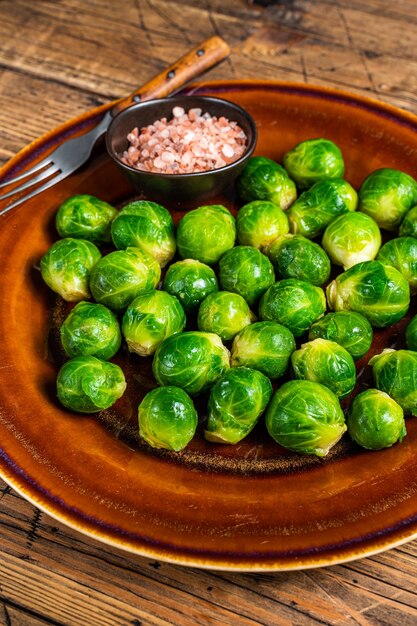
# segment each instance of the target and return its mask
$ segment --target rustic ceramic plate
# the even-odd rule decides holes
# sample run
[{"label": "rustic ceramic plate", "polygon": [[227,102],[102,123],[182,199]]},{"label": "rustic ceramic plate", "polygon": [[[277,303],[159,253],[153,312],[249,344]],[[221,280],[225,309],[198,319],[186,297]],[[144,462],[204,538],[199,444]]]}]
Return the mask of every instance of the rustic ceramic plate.
[{"label": "rustic ceramic plate", "polygon": [[[417,419],[407,419],[408,435],[402,444],[380,452],[365,452],[355,447],[346,435],[325,460],[289,454],[269,439],[261,423],[246,441],[233,447],[205,443],[200,430],[188,449],[179,454],[157,453],[139,444],[135,426],[138,401],[152,383],[147,362],[120,354],[129,380],[127,396],[111,411],[95,416],[76,416],[62,409],[55,400],[55,378],[61,357],[56,342],[56,329],[66,309],[43,284],[38,269],[40,257],[57,237],[52,220],[59,203],[74,193],[90,193],[117,204],[129,198],[132,191],[101,147],[92,161],[81,171],[1,218],[0,241],[0,471],[5,480],[34,504],[66,524],[107,543],[143,555],[194,566],[248,570],[276,570],[322,566],[372,554],[417,536]],[[306,85],[240,81],[199,84],[188,92],[226,97],[245,107],[255,118],[259,131],[258,153],[280,160],[285,152],[300,140],[324,135],[337,142],[345,155],[347,179],[357,187],[368,173],[382,166],[397,167],[417,177],[417,117],[389,106],[357,96]],[[87,129],[101,117],[105,106],[64,125],[30,145],[1,170],[1,179],[31,165],[64,140]],[[402,345],[405,321],[390,330],[376,333],[374,352],[386,345]],[[358,365],[361,386],[369,383],[369,369],[364,358]],[[222,200],[235,210],[232,194]]]}]

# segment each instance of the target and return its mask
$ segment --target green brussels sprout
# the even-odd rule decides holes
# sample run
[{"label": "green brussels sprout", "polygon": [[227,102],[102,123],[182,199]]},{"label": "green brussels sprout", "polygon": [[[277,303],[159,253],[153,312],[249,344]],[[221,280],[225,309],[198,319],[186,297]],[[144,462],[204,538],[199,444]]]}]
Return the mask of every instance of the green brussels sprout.
[{"label": "green brussels sprout", "polygon": [[91,293],[96,301],[107,306],[114,311],[120,311],[129,305],[136,296],[154,289],[159,282],[161,271],[160,267],[156,259],[145,251],[136,247],[131,247],[124,250],[114,251],[103,257],[96,265],[91,273],[90,282]]},{"label": "green brussels sprout", "polygon": [[173,386],[166,386],[156,388],[146,394],[138,408],[139,435],[153,448],[162,448],[170,450],[179,451],[186,447],[193,437],[197,428],[198,418],[194,405],[191,399],[183,389]]},{"label": "green brussels sprout", "polygon": [[400,405],[405,413],[417,416],[417,352],[409,350],[399,350],[385,349],[382,353],[374,356],[369,362],[373,369],[373,374],[376,387],[390,396]]},{"label": "green brussels sprout", "polygon": [[308,339],[313,340],[319,338],[326,339],[337,343],[347,350],[354,360],[359,359],[365,355],[371,347],[373,338],[373,330],[369,321],[362,314],[351,311],[340,311],[333,313],[329,313],[316,322],[310,327]]},{"label": "green brussels sprout", "polygon": [[343,266],[345,270],[360,262],[376,259],[375,258],[381,245],[381,233],[377,224],[372,218],[364,213],[354,211],[344,214],[333,220],[327,227],[324,233],[322,241],[322,245],[325,250],[334,264]]},{"label": "green brussels sprout", "polygon": [[60,237],[69,237],[85,239],[97,243],[111,242],[111,223],[118,212],[115,208],[108,203],[97,198],[91,195],[83,194],[79,194],[71,197],[64,201],[60,206],[56,215],[55,224]]},{"label": "green brussels sprout", "polygon": [[386,393],[376,389],[368,389],[355,397],[351,406],[347,422],[347,430],[352,439],[362,447],[372,450],[378,450],[390,447],[398,441],[401,442],[407,433],[404,418],[404,413],[400,405],[396,402]]},{"label": "green brussels sprout", "polygon": [[142,200],[129,203],[122,208],[111,224],[111,234],[114,245],[119,249],[125,249],[129,247],[138,247],[155,257],[162,268],[173,258],[176,248],[173,220],[168,210],[154,202]]},{"label": "green brussels sprout", "polygon": [[386,242],[381,248],[376,259],[386,265],[390,265],[399,271],[409,284],[411,294],[417,293],[417,239],[410,236],[405,236],[392,239]]},{"label": "green brussels sprout", "polygon": [[63,406],[73,411],[84,413],[92,413],[107,409],[115,403],[123,394],[126,388],[126,381],[122,370],[118,365],[89,356],[78,356],[64,363],[59,372],[57,378],[57,397]]},{"label": "green brussels sprout", "polygon": [[269,321],[254,323],[246,327],[236,335],[233,341],[231,352],[231,367],[244,366],[258,370],[271,379],[277,379],[285,373],[289,365],[290,357],[296,346],[294,338],[290,330],[281,324]]},{"label": "green brussels sprout", "polygon": [[306,191],[302,193],[290,208],[287,213],[290,226],[290,232],[294,234],[299,234],[311,239],[321,235],[332,220],[341,215],[346,213],[355,211],[357,206],[357,193],[349,183],[342,179],[327,179],[316,183]]},{"label": "green brussels sprout", "polygon": [[122,333],[125,338],[130,352],[134,352],[142,356],[148,356],[154,353],[157,347],[165,338],[182,331],[186,323],[186,317],[183,309],[177,298],[163,291],[154,290],[138,296],[130,303],[125,312],[122,321]]},{"label": "green brussels sprout", "polygon": [[54,243],[42,257],[40,261],[40,270],[43,279],[48,286],[65,300],[71,302],[76,302],[91,298],[89,285],[90,273],[101,258],[101,254],[96,245],[87,240],[71,238],[65,238]]},{"label": "green brussels sprout", "polygon": [[273,242],[276,238],[289,232],[289,226],[288,219],[285,212],[278,206],[272,202],[264,201],[253,201],[240,208],[237,214],[237,239],[240,244],[247,245],[263,250],[264,247]]},{"label": "green brussels sprout", "polygon": [[322,384],[306,380],[292,380],[281,386],[272,398],[266,413],[266,424],[269,434],[282,446],[296,452],[324,457],[340,439],[346,430],[344,415],[336,395],[329,389]]},{"label": "green brussels sprout", "polygon": [[60,329],[61,342],[65,352],[71,358],[78,356],[93,356],[100,359],[107,360],[113,357],[119,349],[121,344],[121,335],[119,323],[116,316],[106,307],[100,304],[81,301],[73,308],[64,321]]},{"label": "green brussels sprout", "polygon": [[245,367],[240,367],[227,370],[211,389],[208,405],[208,416],[206,428],[204,432],[206,440],[217,443],[236,444],[249,434],[258,421],[260,416],[266,408],[272,394],[272,385],[269,379],[259,371]]},{"label": "green brussels sprout", "polygon": [[259,315],[261,320],[274,321],[287,327],[295,337],[299,337],[307,331],[313,322],[322,317],[326,309],[326,300],[324,292],[321,288],[304,281],[296,279],[284,279],[277,282],[268,289],[262,297],[259,307]]},{"label": "green brussels sprout", "polygon": [[417,351],[417,314],[411,320],[408,325],[406,329],[406,344],[409,350]]},{"label": "green brussels sprout", "polygon": [[275,275],[273,266],[269,259],[256,248],[249,246],[236,246],[224,254],[221,258],[219,264],[219,280],[222,288],[226,291],[236,293],[242,296],[250,306],[253,306],[260,298],[269,286],[275,282]]},{"label": "green brussels sprout", "polygon": [[320,383],[330,388],[341,399],[347,396],[354,388],[356,381],[356,370],[353,358],[342,346],[335,342],[320,338],[318,338],[302,345],[301,348],[293,352],[291,356],[291,361],[294,374],[296,379],[303,379]]},{"label": "green brussels sprout", "polygon": [[283,163],[286,170],[289,175],[296,183],[300,189],[305,189],[324,179],[342,178],[344,175],[344,162],[342,153],[337,145],[330,140],[321,138],[307,140],[300,143],[284,155]]},{"label": "green brussels sprout", "polygon": [[214,333],[220,336],[223,341],[231,340],[236,334],[255,320],[255,316],[242,296],[238,294],[224,291],[211,293],[201,304],[198,313],[197,323],[200,331]]},{"label": "green brussels sprout", "polygon": [[234,246],[236,235],[235,217],[222,205],[209,205],[200,207],[185,214],[179,222],[177,230],[177,243],[179,255],[183,259],[189,258],[196,259],[208,265],[212,265],[218,262],[221,256],[228,250]]},{"label": "green brussels sprout", "polygon": [[194,331],[188,331],[170,336],[159,345],[154,356],[152,367],[155,378],[160,385],[173,385],[181,388],[191,395],[195,395],[211,387],[217,380],[229,367],[229,352],[217,334]]},{"label": "green brussels sprout", "polygon": [[218,283],[216,275],[213,269],[207,265],[195,259],[185,259],[172,264],[167,271],[163,283],[163,289],[172,295],[177,297],[187,314],[193,314],[197,311],[200,304],[209,294],[218,291]]},{"label": "green brussels sprout", "polygon": [[265,249],[265,253],[272,262],[275,268],[282,278],[293,278],[305,281],[317,286],[324,284],[329,278],[331,270],[331,265],[330,260],[325,251],[316,243],[301,235],[296,235],[288,234],[278,238],[270,245]]},{"label": "green brussels sprout", "polygon": [[417,204],[410,209],[406,212],[400,226],[399,231],[399,236],[410,236],[417,237]]},{"label": "green brussels sprout", "polygon": [[274,161],[266,157],[260,156],[255,156],[250,159],[237,181],[237,190],[241,200],[245,203],[258,200],[270,201],[277,205],[282,209],[287,209],[295,200],[297,196],[295,183],[290,179],[285,169],[280,165]]},{"label": "green brussels sprout", "polygon": [[408,210],[416,204],[417,200],[417,182],[409,175],[399,170],[388,168],[382,168],[371,173],[364,181],[359,190],[359,210],[369,215],[375,220],[379,227],[391,231],[396,230],[399,226]]},{"label": "green brussels sprout", "polygon": [[380,261],[373,260],[360,263],[353,266],[336,277],[327,288],[327,297],[330,308],[335,311],[350,310],[358,312],[365,316],[374,327],[382,328],[398,322],[407,312],[410,300],[410,291],[408,283],[398,270],[390,266],[383,265]]}]

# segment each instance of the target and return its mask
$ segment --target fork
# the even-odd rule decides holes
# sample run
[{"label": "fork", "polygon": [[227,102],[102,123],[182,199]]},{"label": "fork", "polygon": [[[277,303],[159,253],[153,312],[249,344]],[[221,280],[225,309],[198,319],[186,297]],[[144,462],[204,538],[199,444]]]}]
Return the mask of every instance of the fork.
[{"label": "fork", "polygon": [[[0,196],[0,203],[10,198],[12,202],[0,210],[0,215],[4,214],[26,201],[34,197],[74,172],[88,160],[97,141],[106,131],[113,117],[122,110],[135,102],[149,100],[155,98],[162,98],[175,93],[188,82],[206,71],[226,58],[230,53],[230,48],[224,40],[217,36],[213,36],[191,50],[166,69],[127,97],[119,100],[106,112],[100,122],[88,132],[64,142],[42,160],[21,174],[8,180],[0,182],[0,189],[13,187]],[[26,181],[17,186],[12,186],[22,181]],[[2,177],[2,172],[0,168],[0,181]]]}]

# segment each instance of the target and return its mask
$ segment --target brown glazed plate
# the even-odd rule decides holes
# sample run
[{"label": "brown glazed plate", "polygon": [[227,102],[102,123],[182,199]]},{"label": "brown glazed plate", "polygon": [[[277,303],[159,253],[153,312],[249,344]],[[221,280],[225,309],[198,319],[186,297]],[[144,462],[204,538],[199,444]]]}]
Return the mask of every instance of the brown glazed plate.
[{"label": "brown glazed plate", "polygon": [[[128,391],[112,410],[95,415],[74,415],[60,407],[55,398],[55,380],[61,357],[55,335],[67,308],[42,284],[38,260],[55,239],[54,216],[58,205],[71,194],[90,193],[119,206],[133,195],[129,185],[100,145],[93,159],[83,169],[2,217],[0,231],[0,472],[3,478],[29,501],[67,525],[101,541],[137,554],[192,566],[249,571],[286,570],[322,566],[355,559],[381,551],[417,537],[417,418],[407,418],[408,434],[403,443],[375,453],[357,448],[346,435],[325,460],[293,454],[273,443],[261,422],[247,439],[234,447],[204,442],[202,422],[189,448],[177,454],[152,451],[138,440],[136,430],[137,403],[151,385],[149,362],[122,352],[119,359],[128,377]],[[395,167],[417,177],[417,118],[406,112],[363,97],[311,85],[250,81],[200,83],[189,88],[187,93],[213,95],[232,100],[247,109],[254,117],[259,131],[258,153],[280,161],[286,151],[303,139],[321,136],[331,138],[342,148],[346,163],[346,178],[357,188],[368,173],[382,166]],[[83,115],[40,138],[17,155],[0,171],[0,179],[13,175],[42,158],[59,143],[90,128],[102,115],[107,105]],[[369,356],[387,346],[402,346],[406,319],[394,327],[376,333],[371,352],[358,365],[358,389],[370,385]],[[236,201],[231,192],[220,200],[236,212]],[[183,213],[174,207],[173,216],[177,221]]]}]

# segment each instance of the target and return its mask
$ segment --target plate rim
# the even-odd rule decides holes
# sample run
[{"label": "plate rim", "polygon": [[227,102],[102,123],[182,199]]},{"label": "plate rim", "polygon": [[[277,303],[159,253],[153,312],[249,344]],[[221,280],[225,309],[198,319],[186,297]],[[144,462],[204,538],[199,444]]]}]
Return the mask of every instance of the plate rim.
[{"label": "plate rim", "polygon": [[[293,81],[246,79],[215,80],[192,82],[177,93],[191,95],[198,91],[213,90],[225,91],[229,88],[241,90],[261,88],[284,91],[315,94],[318,98],[326,94],[329,99],[354,103],[363,108],[386,114],[396,120],[403,118],[403,122],[417,130],[417,115],[407,110],[385,102],[368,95],[356,94],[347,90],[331,87]],[[95,119],[102,116],[117,103],[122,99],[118,98],[82,113],[46,132],[26,145],[0,168],[0,181],[18,167],[23,167],[25,158],[42,148],[45,148],[55,135],[64,135],[66,131],[70,131],[79,126],[91,124]]]},{"label": "plate rim", "polygon": [[[162,560],[169,563],[221,571],[258,572],[290,571],[335,565],[374,555],[389,549],[394,548],[417,538],[417,521],[412,522],[410,526],[411,534],[398,529],[373,540],[372,546],[360,548],[360,541],[356,547],[336,547],[338,554],[332,556],[329,549],[322,554],[296,556],[294,563],[274,557],[274,563],[257,563],[255,559],[245,561],[244,556],[239,562],[229,561],[224,554],[218,562],[215,556],[213,560],[199,555],[186,557],[173,551],[166,555],[160,547],[148,548],[143,544],[139,547],[134,545],[133,540],[116,537],[106,529],[101,529],[92,523],[88,524],[84,517],[81,521],[76,517],[77,513],[59,507],[57,503],[43,494],[38,484],[26,474],[24,468],[14,468],[12,459],[8,460],[0,447],[0,477],[22,497],[54,519],[92,539],[131,554]],[[330,87],[286,81],[244,79],[225,80],[202,81],[188,85],[181,93],[189,94],[205,92],[244,91],[250,89],[265,89],[295,93],[307,93],[320,99],[324,97],[364,108],[378,114],[382,114],[417,131],[417,115],[393,105],[382,102],[374,98]],[[99,120],[118,100],[114,100],[76,116],[42,135],[27,145],[0,168],[0,180],[14,172],[24,168],[27,161],[33,161],[38,154],[40,159],[47,151],[50,144],[57,145],[57,137],[63,138],[67,134],[73,134]]]}]

